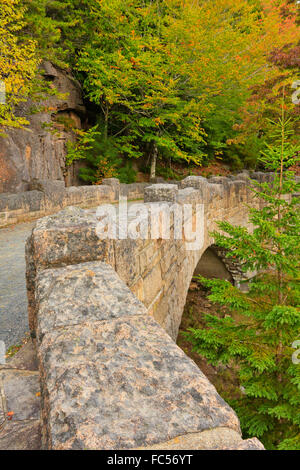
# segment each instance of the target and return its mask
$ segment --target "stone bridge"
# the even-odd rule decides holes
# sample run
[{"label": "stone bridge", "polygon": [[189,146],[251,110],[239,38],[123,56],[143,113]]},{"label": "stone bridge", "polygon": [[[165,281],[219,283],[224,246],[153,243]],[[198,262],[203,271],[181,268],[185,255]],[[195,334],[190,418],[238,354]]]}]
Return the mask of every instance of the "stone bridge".
[{"label": "stone bridge", "polygon": [[[47,269],[93,261],[101,261],[111,265],[120,278],[146,307],[148,314],[154,318],[174,340],[176,340],[188,289],[197,266],[207,248],[211,247],[223,261],[235,282],[239,282],[243,275],[230,260],[226,259],[224,252],[214,245],[210,233],[216,226],[217,221],[226,220],[234,224],[244,225],[248,223],[246,204],[255,205],[255,200],[244,175],[230,178],[218,177],[209,179],[192,176],[187,178],[180,183],[180,188],[173,184],[157,184],[144,188],[144,204],[139,204],[136,209],[139,213],[139,223],[148,222],[148,231],[146,239],[121,238],[100,240],[96,234],[97,216],[77,208],[69,208],[55,215],[42,219],[38,222],[28,243],[28,285],[30,300],[29,316],[31,329],[35,329],[34,322],[35,314],[34,283],[35,273]],[[204,204],[203,226],[197,228],[201,231],[201,248],[190,250],[183,232],[181,239],[174,239],[174,213],[170,209],[176,201],[180,205],[190,204],[193,208],[197,204]],[[152,239],[150,214],[160,218],[160,229],[164,215],[170,218],[170,239],[163,239],[160,232]],[[191,223],[196,227],[195,210],[192,214]],[[116,185],[116,180],[106,180],[105,184]]]},{"label": "stone bridge", "polygon": [[[222,399],[207,379],[197,367],[175,344],[188,289],[193,275],[202,256],[213,243],[210,233],[216,226],[216,221],[225,220],[235,224],[247,224],[247,205],[257,204],[245,175],[228,178],[215,177],[208,180],[201,177],[188,177],[179,184],[156,184],[145,188],[144,203],[139,205],[139,226],[149,220],[149,215],[160,209],[159,222],[163,223],[162,213],[169,215],[169,209],[175,202],[181,206],[190,204],[192,208],[189,222],[196,226],[197,204],[202,206],[201,245],[192,251],[185,236],[175,240],[176,216],[171,212],[170,239],[159,236],[154,239],[150,237],[151,224],[147,225],[148,235],[144,239],[129,237],[100,239],[96,232],[99,217],[80,208],[72,207],[38,221],[26,246],[29,319],[32,334],[36,339],[41,385],[44,447],[56,449],[126,449],[134,448],[177,449],[249,449],[263,447],[256,439],[242,441],[239,422],[234,412]],[[232,278],[238,283],[240,274],[239,270],[232,270]],[[106,185],[113,185],[116,192],[118,184],[115,180],[107,180]]]}]

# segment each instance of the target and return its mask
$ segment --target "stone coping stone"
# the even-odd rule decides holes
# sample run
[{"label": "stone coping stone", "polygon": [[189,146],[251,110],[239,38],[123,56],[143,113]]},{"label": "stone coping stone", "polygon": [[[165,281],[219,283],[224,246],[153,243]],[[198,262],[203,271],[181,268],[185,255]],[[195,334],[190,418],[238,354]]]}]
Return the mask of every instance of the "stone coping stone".
[{"label": "stone coping stone", "polygon": [[237,432],[228,428],[220,427],[211,430],[207,430],[199,433],[189,433],[182,436],[178,436],[170,441],[164,442],[145,448],[137,449],[140,450],[264,450],[264,447],[257,438],[242,440],[241,435]]},{"label": "stone coping stone", "polygon": [[29,212],[39,211],[42,207],[45,197],[41,191],[34,190],[32,191],[17,193],[13,194],[9,193],[0,194],[0,211],[12,211],[21,209],[25,209]]},{"label": "stone coping stone", "polygon": [[[113,248],[113,240],[109,239],[100,239],[97,235],[96,231],[97,221],[96,215],[92,213],[77,207],[69,207],[56,214],[40,219],[33,230],[31,236],[28,240],[26,246],[27,260],[32,249],[34,254],[34,262],[37,269],[80,263],[98,259],[109,259],[111,264],[113,264],[114,255]],[[27,261],[29,266],[31,262]]]},{"label": "stone coping stone", "polygon": [[156,202],[163,201],[172,202],[176,202],[177,197],[178,193],[178,185],[172,184],[155,184],[146,187],[144,191],[144,202]]},{"label": "stone coping stone", "polygon": [[[149,446],[172,439],[178,436],[226,426],[240,434],[239,422],[235,413],[218,394],[213,386],[196,365],[172,340],[167,334],[146,311],[109,266],[104,267],[104,263],[95,262],[61,269],[41,272],[37,280],[40,306],[38,314],[40,325],[45,320],[43,334],[38,335],[38,353],[40,366],[44,424],[44,447],[56,449],[130,449]],[[92,310],[93,295],[100,306]],[[104,311],[111,302],[111,314]],[[59,319],[60,323],[52,322],[51,315]],[[89,281],[87,270],[95,273]],[[110,295],[113,289],[116,295],[112,302]],[[87,305],[87,316],[83,310],[84,301]],[[101,269],[106,280],[100,280]],[[69,276],[73,270],[73,279]],[[63,284],[63,293],[59,292]]]},{"label": "stone coping stone", "polygon": [[230,179],[224,176],[215,176],[208,179],[208,181],[209,184],[220,184],[227,185],[229,183]]},{"label": "stone coping stone", "polygon": [[112,186],[119,186],[120,184],[120,182],[118,178],[106,178],[102,179],[102,184]]},{"label": "stone coping stone", "polygon": [[61,229],[66,229],[70,226],[87,225],[93,224],[96,227],[97,220],[95,214],[94,214],[79,207],[73,206],[69,206],[58,213],[51,215],[47,216],[38,220],[33,231],[35,233],[39,231]]},{"label": "stone coping stone", "polygon": [[127,449],[154,444],[191,432],[198,432],[220,426],[232,428],[239,433],[239,424],[236,415],[218,394],[213,386],[192,361],[176,345],[151,317],[138,316],[107,322],[89,323],[56,330],[46,334],[41,342],[39,353],[43,367],[43,378],[42,391],[47,409],[48,447],[55,449]]},{"label": "stone coping stone", "polygon": [[199,196],[201,200],[201,202],[205,203],[208,199],[208,195],[209,187],[208,181],[206,178],[199,176],[190,176],[181,181],[181,186],[182,190],[193,187],[194,189],[199,191]]},{"label": "stone coping stone", "polygon": [[144,306],[133,294],[125,284],[121,284],[118,276],[112,267],[102,262],[96,263],[90,262],[58,269],[45,270],[37,276],[37,300],[39,308],[38,321],[38,332],[43,335],[48,331],[60,327],[75,325],[82,322],[108,320],[141,314],[147,314]]},{"label": "stone coping stone", "polygon": [[250,177],[249,172],[244,172],[234,175],[229,175],[228,178],[233,181],[236,180],[242,180],[249,184],[250,182]]},{"label": "stone coping stone", "polygon": [[256,438],[252,438],[240,442],[237,446],[233,446],[231,445],[221,450],[265,450],[265,449],[262,443]]},{"label": "stone coping stone", "polygon": [[208,181],[205,177],[192,175],[185,178],[180,182],[180,187],[183,189],[187,187],[192,187],[196,189],[200,189],[205,185],[209,182]]}]

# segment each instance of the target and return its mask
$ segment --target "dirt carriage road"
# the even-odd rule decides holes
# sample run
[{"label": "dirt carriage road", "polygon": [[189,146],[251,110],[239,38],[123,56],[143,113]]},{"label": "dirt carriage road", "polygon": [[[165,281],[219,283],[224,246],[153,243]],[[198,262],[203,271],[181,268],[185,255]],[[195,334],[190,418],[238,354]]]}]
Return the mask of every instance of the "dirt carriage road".
[{"label": "dirt carriage road", "polygon": [[28,330],[27,311],[27,301],[25,279],[25,242],[36,222],[30,222],[6,228],[0,230],[0,340],[4,341],[7,348],[12,345],[20,342]]}]

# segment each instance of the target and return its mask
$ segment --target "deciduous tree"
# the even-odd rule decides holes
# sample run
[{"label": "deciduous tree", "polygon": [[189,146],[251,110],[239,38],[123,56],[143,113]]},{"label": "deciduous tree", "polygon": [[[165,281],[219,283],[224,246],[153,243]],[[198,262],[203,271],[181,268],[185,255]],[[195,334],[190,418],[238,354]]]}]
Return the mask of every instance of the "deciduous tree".
[{"label": "deciduous tree", "polygon": [[4,104],[0,104],[0,131],[10,126],[19,127],[27,123],[27,119],[16,115],[15,110],[16,106],[25,101],[28,97],[32,88],[32,81],[36,74],[39,60],[36,55],[36,45],[35,41],[31,39],[25,40],[20,39],[20,32],[24,24],[24,10],[20,5],[20,0],[0,0],[0,79],[5,85],[5,90],[6,100]]}]

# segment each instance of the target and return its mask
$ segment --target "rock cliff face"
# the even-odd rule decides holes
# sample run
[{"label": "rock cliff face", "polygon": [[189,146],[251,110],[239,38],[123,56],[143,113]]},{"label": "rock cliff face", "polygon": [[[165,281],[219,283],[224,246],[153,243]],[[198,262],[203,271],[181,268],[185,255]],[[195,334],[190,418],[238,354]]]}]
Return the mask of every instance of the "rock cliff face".
[{"label": "rock cliff face", "polygon": [[[42,66],[46,80],[61,93],[65,94],[64,98],[53,96],[42,103],[42,107],[48,109],[38,113],[32,114],[33,103],[29,101],[22,105],[17,112],[29,120],[29,124],[26,129],[10,129],[7,133],[7,137],[0,138],[0,193],[10,192],[14,193],[28,190],[31,182],[34,178],[53,180],[65,180],[67,185],[73,185],[77,183],[76,173],[76,166],[66,169],[65,163],[66,147],[66,142],[74,138],[72,132],[66,129],[64,122],[72,122],[76,127],[81,128],[85,113],[80,86],[68,72],[53,67],[51,63],[45,62]],[[55,133],[48,130],[50,124],[53,124]]]}]

